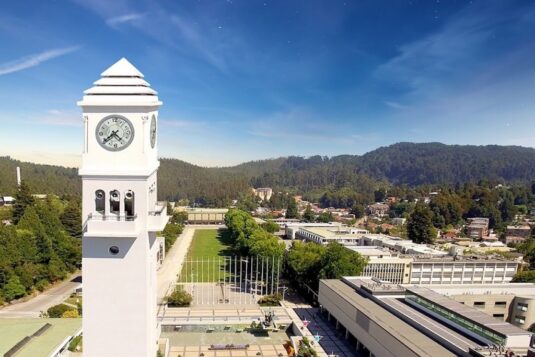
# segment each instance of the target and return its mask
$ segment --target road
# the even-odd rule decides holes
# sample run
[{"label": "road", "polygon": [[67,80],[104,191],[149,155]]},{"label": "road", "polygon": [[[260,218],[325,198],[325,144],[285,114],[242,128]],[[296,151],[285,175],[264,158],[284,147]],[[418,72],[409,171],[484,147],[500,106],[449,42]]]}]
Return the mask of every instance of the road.
[{"label": "road", "polygon": [[35,297],[30,299],[27,301],[13,304],[0,309],[0,318],[30,318],[39,317],[40,311],[45,311],[50,307],[62,303],[81,284],[81,276],[79,272],[66,280],[58,284]]},{"label": "road", "polygon": [[[67,280],[32,298],[27,301],[9,305],[0,309],[0,318],[17,318],[28,317],[26,318],[39,317],[40,311],[45,311],[50,307],[62,303],[81,283],[81,275],[78,273]],[[162,265],[157,273],[158,280],[157,291],[158,302],[165,296],[171,284],[175,283],[177,279],[177,275],[181,270],[182,265],[185,260],[195,229],[215,229],[224,228],[224,226],[208,225],[192,225],[185,227],[183,232],[178,238],[175,244],[169,251]]]}]

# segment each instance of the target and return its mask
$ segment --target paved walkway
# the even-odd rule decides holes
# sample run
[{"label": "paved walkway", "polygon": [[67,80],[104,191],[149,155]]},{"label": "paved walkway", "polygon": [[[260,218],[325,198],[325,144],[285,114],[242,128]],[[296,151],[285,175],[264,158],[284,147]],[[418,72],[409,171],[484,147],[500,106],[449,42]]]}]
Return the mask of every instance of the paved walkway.
[{"label": "paved walkway", "polygon": [[189,247],[196,229],[216,229],[225,228],[225,226],[219,225],[186,225],[181,235],[177,239],[175,243],[167,253],[163,263],[157,273],[158,284],[157,301],[161,302],[166,295],[171,285],[177,281],[177,274],[182,270],[182,266],[186,258]]},{"label": "paved walkway", "polygon": [[[328,321],[325,317],[321,315],[318,308],[310,308],[297,308],[294,310],[301,320],[302,321],[306,319],[309,323],[306,329],[312,336],[307,334],[310,340],[314,340],[314,336],[317,335],[321,336],[319,343],[323,352],[331,355],[335,355],[341,357],[359,357],[361,356],[350,343],[346,340],[344,335],[341,331],[337,331],[334,325]],[[319,350],[319,349],[316,345],[316,349]]]},{"label": "paved walkway", "polygon": [[160,320],[167,325],[196,325],[219,324],[244,324],[249,325],[252,321],[264,320],[266,313],[272,312],[274,315],[274,320],[277,325],[286,327],[290,325],[292,321],[285,308],[281,307],[259,307],[258,305],[235,307],[221,305],[210,308],[166,308],[164,316],[160,316]]},{"label": "paved walkway", "polygon": [[175,243],[167,253],[162,265],[157,273],[158,284],[157,299],[160,302],[166,295],[171,285],[175,283],[177,279],[177,274],[181,271],[182,265],[184,261],[190,244],[192,240],[195,228],[186,225],[181,235],[177,239]]},{"label": "paved walkway", "polygon": [[45,311],[50,307],[61,303],[70,296],[70,295],[75,289],[81,285],[81,277],[80,272],[72,276],[68,279],[56,285],[33,298],[23,302],[13,304],[0,309],[0,318],[39,317],[40,311]]}]

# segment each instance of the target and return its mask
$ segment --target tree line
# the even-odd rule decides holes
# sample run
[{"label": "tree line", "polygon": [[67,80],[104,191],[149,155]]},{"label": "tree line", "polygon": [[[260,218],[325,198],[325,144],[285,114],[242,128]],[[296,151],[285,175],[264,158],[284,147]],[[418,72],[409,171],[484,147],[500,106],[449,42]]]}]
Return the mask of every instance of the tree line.
[{"label": "tree line", "polygon": [[[158,175],[159,199],[174,201],[184,200],[203,206],[227,206],[240,195],[248,191],[250,187],[272,187],[275,192],[287,192],[304,195],[307,200],[318,202],[324,207],[350,207],[356,204],[367,203],[377,199],[376,193],[395,187],[415,187],[427,185],[452,185],[489,180],[501,183],[525,183],[535,179],[535,149],[515,146],[472,146],[446,145],[438,143],[400,143],[377,149],[360,156],[354,155],[298,157],[294,156],[267,160],[254,161],[231,167],[209,168],[193,165],[177,159],[161,159],[161,166]],[[26,163],[0,156],[0,195],[15,193],[16,187],[15,167],[20,166],[24,177],[38,193],[81,195],[81,182],[76,169]]]},{"label": "tree line", "polygon": [[310,242],[295,241],[289,250],[285,251],[285,245],[275,236],[259,225],[249,213],[238,209],[232,209],[225,215],[225,222],[233,240],[233,248],[239,254],[244,256],[251,255],[257,255],[265,257],[275,257],[277,261],[283,261],[283,270],[287,278],[298,287],[308,287],[317,291],[320,279],[337,279],[343,276],[350,276],[359,275],[365,267],[367,261],[359,254],[350,250],[335,242],[325,246]]},{"label": "tree line", "polygon": [[16,203],[12,210],[12,224],[7,225],[0,223],[0,301],[10,301],[24,296],[35,290],[43,290],[50,284],[65,278],[79,267],[81,259],[81,213],[79,207],[80,203],[75,200],[62,200],[49,194],[45,200],[35,200],[32,195],[27,185],[23,182],[16,196]]}]

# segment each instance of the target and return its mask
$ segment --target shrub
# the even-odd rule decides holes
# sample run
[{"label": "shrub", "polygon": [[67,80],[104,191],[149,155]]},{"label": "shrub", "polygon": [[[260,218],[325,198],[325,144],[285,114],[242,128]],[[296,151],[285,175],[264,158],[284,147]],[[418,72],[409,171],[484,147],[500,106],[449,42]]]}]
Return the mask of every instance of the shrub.
[{"label": "shrub", "polygon": [[69,344],[68,349],[69,351],[74,352],[78,349],[77,348],[80,344],[82,340],[82,336],[80,335],[75,337],[74,337]]},{"label": "shrub", "polygon": [[35,285],[35,287],[38,291],[42,292],[49,286],[49,282],[47,280],[43,279],[41,280],[39,280]]},{"label": "shrub", "polygon": [[64,318],[78,318],[80,317],[77,310],[68,310],[64,312],[61,317]]},{"label": "shrub", "polygon": [[271,295],[267,295],[261,298],[258,302],[259,305],[264,306],[278,306],[281,304],[279,303],[282,299],[282,296],[279,294],[278,293]]},{"label": "shrub", "polygon": [[300,341],[297,356],[300,357],[317,357],[317,353],[311,346],[310,342],[307,337],[302,337],[304,338]]},{"label": "shrub", "polygon": [[182,287],[177,286],[174,291],[170,295],[166,297],[166,299],[168,306],[175,307],[181,307],[190,306],[191,302],[192,302],[192,298],[191,294],[187,293]]},{"label": "shrub", "polygon": [[61,318],[65,312],[70,310],[74,310],[74,309],[68,306],[63,304],[59,304],[51,307],[47,310],[48,317],[53,318]]},{"label": "shrub", "polygon": [[272,221],[269,221],[263,224],[262,223],[262,228],[264,229],[269,233],[273,233],[278,232],[280,228],[278,224]]},{"label": "shrub", "polygon": [[25,288],[20,281],[19,277],[16,275],[12,275],[3,289],[3,294],[7,301],[11,301],[12,300],[23,296],[27,293]]},{"label": "shrub", "polygon": [[168,223],[162,232],[163,237],[164,235],[165,241],[165,248],[167,252],[174,244],[179,234],[180,235],[181,234],[183,230],[183,225],[179,224]]}]

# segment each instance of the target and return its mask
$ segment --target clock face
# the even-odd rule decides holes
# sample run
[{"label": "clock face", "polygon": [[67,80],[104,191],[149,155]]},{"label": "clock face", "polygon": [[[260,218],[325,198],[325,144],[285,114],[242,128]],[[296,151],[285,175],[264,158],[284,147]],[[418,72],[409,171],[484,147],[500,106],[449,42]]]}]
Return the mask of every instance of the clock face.
[{"label": "clock face", "polygon": [[150,129],[150,139],[151,147],[153,148],[155,147],[156,139],[156,130],[157,132],[156,125],[156,119],[154,115],[153,115],[151,120]]},{"label": "clock face", "polygon": [[96,138],[99,144],[105,149],[111,151],[119,151],[124,149],[130,145],[134,137],[134,128],[131,122],[125,117],[118,115],[111,115],[101,119],[96,128]]}]

